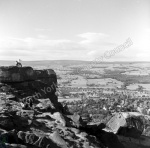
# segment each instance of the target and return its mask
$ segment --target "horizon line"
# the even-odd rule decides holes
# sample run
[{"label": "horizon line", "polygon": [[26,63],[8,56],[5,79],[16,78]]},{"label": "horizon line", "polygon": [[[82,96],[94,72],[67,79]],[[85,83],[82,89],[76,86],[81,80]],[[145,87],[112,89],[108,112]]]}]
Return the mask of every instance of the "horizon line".
[{"label": "horizon line", "polygon": [[[66,59],[62,60],[20,60],[23,62],[36,62],[49,61],[74,61],[87,62],[92,62],[95,60],[84,61],[86,60],[69,60]],[[107,61],[103,62],[99,62],[100,63],[107,63],[120,62],[128,62],[126,63],[131,62],[150,62],[150,61]],[[18,60],[0,60],[0,61],[9,62],[13,62]],[[98,61],[96,62],[98,63]]]}]

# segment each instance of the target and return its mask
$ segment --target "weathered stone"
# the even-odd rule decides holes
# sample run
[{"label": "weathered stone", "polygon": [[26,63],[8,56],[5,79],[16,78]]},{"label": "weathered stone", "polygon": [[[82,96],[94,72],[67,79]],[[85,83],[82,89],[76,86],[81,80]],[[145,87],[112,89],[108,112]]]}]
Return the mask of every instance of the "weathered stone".
[{"label": "weathered stone", "polygon": [[5,83],[21,82],[25,81],[34,80],[35,80],[34,73],[33,69],[30,67],[20,67],[13,66],[9,67],[0,67],[0,82]]},{"label": "weathered stone", "polygon": [[49,69],[47,70],[35,70],[36,79],[40,80],[48,84],[48,83],[52,81],[56,84],[57,83],[57,79],[56,74],[54,71],[55,70]]},{"label": "weathered stone", "polygon": [[52,148],[50,147],[55,148],[61,148],[56,144],[52,141],[52,140],[45,137],[46,136],[41,137],[31,133],[27,132],[19,131],[18,134],[18,138],[22,139],[22,140],[26,142],[24,143],[30,144],[34,146],[40,147],[43,148]]},{"label": "weathered stone", "polygon": [[59,131],[55,131],[54,133],[50,135],[50,139],[52,139],[57,145],[64,146],[67,148],[66,142],[62,139],[58,132]]},{"label": "weathered stone", "polygon": [[66,126],[66,122],[64,117],[63,116],[60,112],[55,112],[51,117],[55,119],[57,121],[61,123],[62,123],[63,126]]},{"label": "weathered stone", "polygon": [[72,125],[76,127],[83,126],[84,124],[82,120],[81,116],[75,113],[76,114],[71,115],[67,115],[67,117],[71,119]]},{"label": "weathered stone", "polygon": [[37,111],[48,112],[53,113],[57,111],[56,109],[56,105],[53,104],[50,99],[38,99],[41,100],[40,103],[38,103],[35,107],[35,109],[39,110]]},{"label": "weathered stone", "polygon": [[[107,124],[107,128],[108,126],[110,130],[115,133],[123,135],[129,137],[140,137],[140,136],[142,133],[144,129],[143,123],[140,117],[141,117],[141,114],[140,113],[132,112],[124,113],[126,112],[119,112],[121,113],[116,113],[109,121]],[[106,130],[107,132],[107,129]]]}]

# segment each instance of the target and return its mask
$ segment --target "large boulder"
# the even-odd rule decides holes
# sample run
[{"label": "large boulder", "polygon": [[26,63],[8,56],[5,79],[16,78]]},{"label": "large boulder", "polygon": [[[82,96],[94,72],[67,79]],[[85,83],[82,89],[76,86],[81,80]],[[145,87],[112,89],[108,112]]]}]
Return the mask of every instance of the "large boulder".
[{"label": "large boulder", "polygon": [[141,114],[137,112],[119,112],[121,113],[116,113],[108,122],[106,126],[107,126],[106,131],[110,130],[112,132],[116,134],[121,135],[128,137],[132,137],[136,138],[140,137],[144,129],[144,127],[142,119],[142,114]]},{"label": "large boulder", "polygon": [[29,81],[40,80],[45,83],[48,84],[52,85],[53,84],[56,88],[57,83],[57,79],[56,74],[54,71],[55,70],[50,69],[44,70],[33,70],[33,68],[31,67],[22,67],[10,66],[4,67],[5,66],[1,67],[0,68],[0,82],[3,83],[7,83],[24,82]]}]

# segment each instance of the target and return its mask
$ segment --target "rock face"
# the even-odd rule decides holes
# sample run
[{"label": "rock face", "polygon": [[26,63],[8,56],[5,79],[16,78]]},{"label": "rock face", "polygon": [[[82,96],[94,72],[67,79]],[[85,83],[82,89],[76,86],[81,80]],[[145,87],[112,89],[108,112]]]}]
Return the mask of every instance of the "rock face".
[{"label": "rock face", "polygon": [[57,81],[56,74],[54,71],[55,70],[50,69],[46,70],[33,70],[33,68],[31,67],[20,67],[13,66],[9,67],[0,67],[0,82],[4,83],[8,83],[23,82],[29,81],[40,80],[45,83],[50,84],[54,82],[56,85]]},{"label": "rock face", "polygon": [[44,70],[35,70],[31,67],[0,67],[0,124],[0,146],[6,147],[19,148],[82,148],[100,148],[106,147],[93,135],[88,135],[85,131],[77,129],[85,125],[83,125],[79,116],[77,115],[65,114],[68,113],[58,101],[58,99],[55,94],[57,86],[57,79],[56,74],[52,69]]},{"label": "rock face", "polygon": [[0,81],[4,83],[9,83],[20,82],[32,80],[35,80],[34,73],[33,69],[30,67],[19,67],[14,66],[10,67],[0,67]]},{"label": "rock face", "polygon": [[33,70],[33,68],[31,67],[19,67],[13,66],[15,67],[0,67],[0,82],[6,84],[8,84],[13,88],[12,93],[13,94],[19,99],[23,99],[28,97],[29,99],[33,101],[42,98],[50,98],[51,102],[57,105],[58,101],[57,100],[57,96],[55,95],[57,84],[57,80],[56,73],[52,70],[51,69],[47,70]]}]

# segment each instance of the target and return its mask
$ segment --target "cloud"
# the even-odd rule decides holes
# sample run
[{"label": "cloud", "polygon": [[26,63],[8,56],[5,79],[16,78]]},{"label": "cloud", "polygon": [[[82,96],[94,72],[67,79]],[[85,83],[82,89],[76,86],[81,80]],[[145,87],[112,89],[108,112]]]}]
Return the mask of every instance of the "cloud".
[{"label": "cloud", "polygon": [[108,37],[108,35],[101,33],[96,33],[86,32],[88,33],[79,34],[78,36],[82,38],[83,38],[83,40],[79,42],[82,44],[86,44],[95,43],[101,41],[103,39]]},{"label": "cloud", "polygon": [[30,37],[22,39],[18,38],[10,38],[4,39],[0,41],[0,59],[4,59],[3,60],[7,58],[15,60],[16,57],[25,60],[37,60],[61,59],[65,58],[66,59],[80,59],[84,55],[86,54],[82,52],[85,51],[86,53],[86,50],[82,47],[77,42],[65,39],[53,40],[52,40],[45,38],[33,38]]},{"label": "cloud", "polygon": [[34,59],[32,60],[49,59],[64,59],[62,58],[68,59],[89,60],[94,59],[97,54],[97,53],[103,53],[106,49],[101,47],[109,47],[112,45],[111,43],[106,41],[109,36],[105,34],[101,33],[91,33],[87,32],[89,33],[84,33],[77,36],[82,40],[78,41],[70,40],[66,39],[52,40],[48,39],[48,37],[41,34],[39,34],[37,38],[27,37],[29,38],[9,38],[1,40],[0,47],[0,59],[4,59],[9,57],[10,59],[14,59],[16,54],[17,59],[19,57],[25,60],[29,60]]},{"label": "cloud", "polygon": [[90,56],[92,55],[92,56],[96,54],[96,51],[94,50],[90,51],[86,54]]},{"label": "cloud", "polygon": [[[49,37],[45,36],[40,36],[40,35],[36,38],[29,37],[27,38],[4,38],[0,40],[0,59],[3,60],[9,60],[7,59],[14,60],[19,59],[19,58],[23,60],[51,60],[60,59],[81,60],[93,60],[98,57],[104,55],[105,51],[112,50],[121,44],[123,44],[123,42],[119,44],[114,44],[116,43],[111,42],[110,37],[109,35],[101,33],[93,33],[87,32],[89,33],[83,33],[76,36],[80,37],[80,41],[70,40],[66,39],[52,40],[47,38]],[[105,59],[108,60],[135,60],[149,60],[150,58],[150,53],[148,44],[149,44],[148,40],[149,34],[148,37],[138,41],[139,45],[138,45],[136,40],[133,40],[133,46],[130,48],[128,48],[112,57],[110,58],[112,59]],[[143,47],[144,48],[139,48],[139,47]]]},{"label": "cloud", "polygon": [[0,48],[3,49],[1,48],[9,49],[7,48],[11,49],[18,48],[16,49],[21,48],[27,50],[39,49],[43,48],[46,49],[48,47],[57,47],[65,45],[63,44],[68,44],[72,42],[69,40],[64,39],[58,40],[51,40],[43,38],[29,38],[31,37],[23,39],[15,38],[11,38],[4,40],[1,41]]},{"label": "cloud", "polygon": [[107,50],[109,50],[115,47],[116,45],[117,47],[117,44],[109,41],[110,40],[110,36],[107,34],[102,33],[86,32],[88,33],[84,33],[77,35],[79,37],[83,40],[79,41],[79,44],[83,47],[87,49],[87,51],[86,56],[90,58],[88,59],[94,59],[97,55],[101,55]]},{"label": "cloud", "polygon": [[112,46],[116,45],[116,44],[112,42],[108,42],[109,36],[109,35],[102,33],[96,33],[88,32],[86,33],[80,34],[77,36],[83,39],[79,42],[82,46],[83,46],[91,48],[98,48],[102,46]]}]

